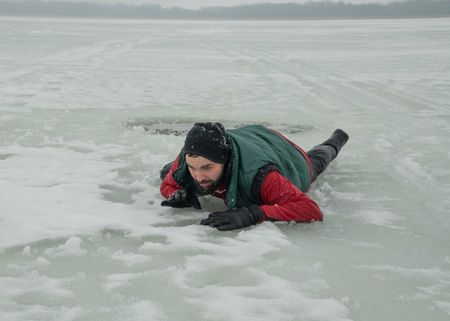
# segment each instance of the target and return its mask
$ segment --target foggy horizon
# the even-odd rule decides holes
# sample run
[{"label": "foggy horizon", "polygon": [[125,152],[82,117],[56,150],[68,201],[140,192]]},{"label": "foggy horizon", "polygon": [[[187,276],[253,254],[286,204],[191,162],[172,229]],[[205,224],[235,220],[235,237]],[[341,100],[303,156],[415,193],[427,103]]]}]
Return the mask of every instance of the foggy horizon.
[{"label": "foggy horizon", "polygon": [[386,18],[419,17],[443,17],[450,16],[450,0],[425,2],[421,0],[393,1],[382,3],[375,1],[364,1],[364,3],[350,2],[316,1],[301,2],[265,3],[243,4],[230,7],[207,7],[192,9],[177,7],[164,7],[154,1],[151,3],[141,4],[137,1],[95,1],[31,0],[15,1],[0,1],[0,16],[13,16],[17,15],[34,16],[90,17],[121,18],[190,19],[290,19],[315,18]]},{"label": "foggy horizon", "polygon": [[[115,4],[134,5],[158,5],[164,8],[172,8],[172,7],[188,9],[199,9],[211,7],[232,7],[244,5],[254,5],[267,3],[274,4],[282,4],[291,3],[300,4],[320,2],[326,2],[323,0],[60,0],[56,1],[50,0],[27,0],[31,2],[55,2],[78,3],[91,3],[107,5]],[[403,2],[406,0],[328,0],[328,2],[339,3],[337,2],[350,3],[355,5],[362,4],[369,4],[373,3],[380,4],[385,4],[395,2]],[[5,2],[5,0],[0,0],[0,2]],[[23,2],[23,0],[13,2]]]}]

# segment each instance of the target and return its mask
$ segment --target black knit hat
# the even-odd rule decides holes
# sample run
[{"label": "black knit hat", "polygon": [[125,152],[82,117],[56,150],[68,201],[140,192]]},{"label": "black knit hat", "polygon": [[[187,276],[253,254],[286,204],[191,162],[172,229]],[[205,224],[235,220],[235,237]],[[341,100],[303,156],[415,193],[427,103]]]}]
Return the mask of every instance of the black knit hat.
[{"label": "black knit hat", "polygon": [[214,162],[223,164],[227,162],[230,146],[227,141],[227,137],[224,126],[219,123],[206,122],[204,123],[196,123],[187,134],[183,149],[183,153],[186,154],[196,155],[204,157]]}]

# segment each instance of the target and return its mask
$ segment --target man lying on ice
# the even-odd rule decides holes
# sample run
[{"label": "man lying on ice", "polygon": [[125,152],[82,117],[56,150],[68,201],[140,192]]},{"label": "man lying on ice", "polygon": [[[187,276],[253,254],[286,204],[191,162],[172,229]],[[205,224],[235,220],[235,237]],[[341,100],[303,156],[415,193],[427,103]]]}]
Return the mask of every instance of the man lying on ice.
[{"label": "man lying on ice", "polygon": [[266,220],[308,222],[323,220],[323,215],[318,205],[305,194],[310,185],[337,155],[350,137],[342,130],[336,129],[330,138],[306,152],[279,132],[259,125],[252,125],[226,131],[222,124],[207,122],[205,123],[196,123],[188,133],[182,151],[174,161],[166,165],[161,171],[162,182],[160,188],[162,196],[166,198],[160,205],[178,208],[192,207],[200,210],[200,204],[197,196],[212,195],[223,199],[228,207],[226,211],[212,213],[200,223],[222,230],[241,229]]}]

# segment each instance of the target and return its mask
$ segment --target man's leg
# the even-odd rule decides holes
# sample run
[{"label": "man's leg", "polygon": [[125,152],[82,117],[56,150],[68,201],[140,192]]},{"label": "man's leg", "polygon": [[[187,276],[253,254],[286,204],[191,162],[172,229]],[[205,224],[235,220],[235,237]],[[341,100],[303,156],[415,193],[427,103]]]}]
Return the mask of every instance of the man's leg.
[{"label": "man's leg", "polygon": [[313,176],[312,181],[313,181],[322,173],[332,160],[334,160],[338,154],[340,150],[345,144],[348,141],[349,137],[344,131],[340,129],[336,129],[333,133],[331,137],[319,145],[315,146],[310,150],[307,153],[311,159]]}]

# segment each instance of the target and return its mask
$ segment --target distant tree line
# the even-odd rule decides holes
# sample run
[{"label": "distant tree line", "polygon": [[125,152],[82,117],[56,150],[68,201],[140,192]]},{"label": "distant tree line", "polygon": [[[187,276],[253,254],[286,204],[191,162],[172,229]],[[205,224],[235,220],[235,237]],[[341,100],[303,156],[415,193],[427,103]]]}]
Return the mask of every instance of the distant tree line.
[{"label": "distant tree line", "polygon": [[13,15],[39,16],[90,17],[160,19],[301,19],[324,18],[398,18],[421,17],[450,17],[450,0],[414,0],[393,2],[386,4],[373,3],[369,4],[355,4],[325,1],[321,2],[310,2],[302,4],[291,3],[279,4],[268,3],[230,7],[211,7],[195,10],[180,8],[164,8],[158,5],[103,4],[90,2],[55,2],[25,0],[21,1],[3,0],[0,3],[0,15],[15,16]]}]

